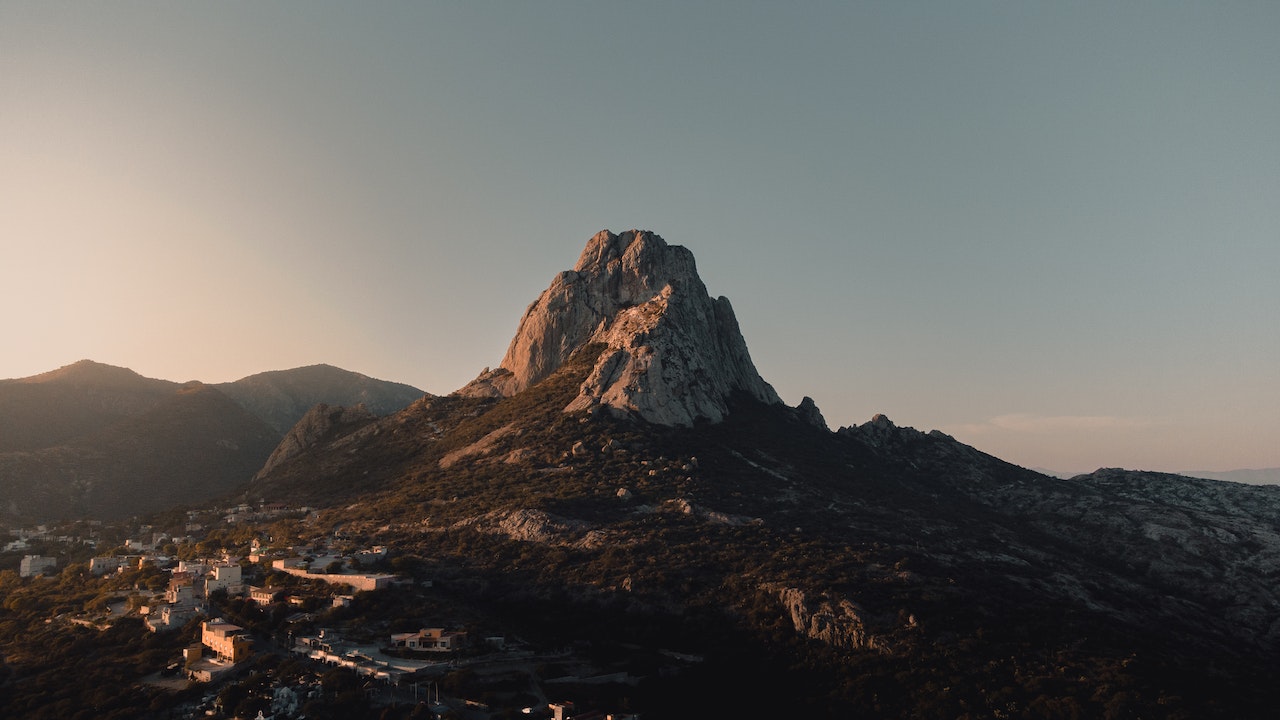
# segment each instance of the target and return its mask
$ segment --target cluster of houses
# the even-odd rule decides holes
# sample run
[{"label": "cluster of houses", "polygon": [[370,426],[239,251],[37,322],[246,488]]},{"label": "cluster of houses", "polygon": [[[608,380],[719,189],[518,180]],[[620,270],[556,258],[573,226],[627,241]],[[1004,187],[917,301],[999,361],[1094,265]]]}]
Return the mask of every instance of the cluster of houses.
[{"label": "cluster of houses", "polygon": [[[48,544],[75,545],[79,544],[92,546],[96,545],[96,540],[78,535],[71,535],[64,532],[60,533],[46,525],[40,525],[34,528],[0,528],[0,532],[8,533],[15,538],[3,544],[0,551],[6,553],[17,553],[32,550],[34,545],[42,549]],[[19,575],[24,578],[36,577],[51,573],[56,570],[58,562],[57,558],[38,554],[24,554],[19,565]],[[100,526],[101,522],[87,523],[93,528]]]},{"label": "cluster of houses", "polygon": [[279,518],[288,515],[300,513],[305,514],[313,510],[308,507],[292,507],[282,503],[262,503],[256,508],[248,504],[241,504],[233,508],[226,509],[223,513],[223,520],[228,524],[238,524],[244,522],[261,522]]},{"label": "cluster of houses", "polygon": [[122,545],[128,552],[124,554],[94,557],[89,560],[89,572],[96,577],[142,567],[147,565],[166,566],[172,562],[174,558],[156,551],[167,543],[177,544],[195,542],[192,536],[172,537],[165,533],[150,533],[150,526],[143,526],[144,537],[126,539]]},{"label": "cluster of houses", "polygon": [[308,579],[319,580],[332,584],[350,585],[355,591],[369,591],[388,588],[401,581],[399,577],[392,574],[351,571],[352,565],[364,565],[382,559],[386,554],[386,549],[383,545],[349,555],[328,555],[316,557],[304,556],[277,559],[272,561],[272,569]]},{"label": "cluster of houses", "polygon": [[[247,585],[240,559],[224,551],[220,557],[157,564],[170,565],[170,576],[163,597],[139,609],[148,628],[156,633],[180,628],[201,617],[199,641],[183,650],[183,662],[170,666],[195,682],[210,683],[232,676],[255,651],[253,638],[247,629],[213,616],[208,598],[219,590],[264,606],[286,601],[308,608],[315,598],[288,596],[278,588]],[[344,639],[332,630],[305,631],[311,625],[293,622],[313,617],[300,612],[286,621],[286,627],[302,634],[289,633],[288,651],[319,663],[348,669],[358,675],[393,686],[428,677],[458,660],[452,655],[468,646],[468,633],[440,626],[384,635],[382,642],[355,642]],[[391,587],[405,580],[393,575],[364,570],[387,556],[387,548],[380,546],[335,555],[313,547],[297,547],[272,553],[255,541],[248,559],[255,563],[269,563],[275,571],[368,591]],[[151,543],[130,542],[127,547],[140,553],[93,558],[89,564],[90,573],[101,576],[162,559],[147,552],[160,542],[154,538]],[[593,711],[577,711],[571,703],[551,703],[541,706],[551,717],[566,720],[633,720],[635,716],[611,715]],[[30,555],[23,561],[23,572],[40,572],[56,566],[56,559]],[[355,598],[351,594],[335,594],[333,606],[349,605]],[[483,638],[483,643],[504,650],[504,637]],[[444,712],[450,709],[437,698],[433,711]]]},{"label": "cluster of houses", "polygon": [[[51,542],[63,544],[81,544],[93,546],[97,544],[95,538],[56,532],[55,528],[45,525],[39,525],[33,528],[0,528],[16,538],[5,543],[0,552],[20,552],[30,549],[32,542]],[[81,521],[75,525],[87,525],[91,532],[103,524],[99,521]]]},{"label": "cluster of houses", "polygon": [[164,566],[171,562],[172,558],[152,552],[142,552],[119,555],[94,557],[89,560],[89,570],[91,575],[100,576],[140,568],[147,565]]},{"label": "cluster of houses", "polygon": [[198,682],[209,682],[234,669],[235,665],[249,658],[253,651],[253,640],[245,630],[239,626],[217,619],[202,622],[200,643],[193,645],[183,650],[184,672],[187,677]]},{"label": "cluster of houses", "polygon": [[241,566],[231,562],[210,563],[181,561],[172,573],[165,595],[165,602],[146,608],[146,621],[148,628],[155,632],[180,628],[196,616],[207,612],[207,599],[212,593],[222,589],[231,595],[241,593],[244,589]]},{"label": "cluster of houses", "polygon": [[[380,647],[346,641],[332,631],[321,629],[316,634],[296,636],[290,649],[294,653],[325,664],[348,668],[361,675],[393,683],[432,664],[421,655],[406,657],[384,654]],[[244,628],[218,619],[202,622],[200,643],[184,650],[185,674],[194,680],[208,682],[231,669],[253,653],[253,640]],[[390,648],[417,650],[422,653],[451,653],[466,646],[466,633],[438,628],[426,628],[417,632],[390,635]]]},{"label": "cluster of houses", "polygon": [[[349,668],[358,674],[389,682],[397,682],[404,677],[434,663],[419,656],[407,657],[384,654],[379,647],[354,643],[343,639],[332,631],[322,629],[317,634],[296,636],[291,651],[326,664]],[[434,637],[441,642],[423,642],[412,647],[426,653],[450,653],[463,647],[466,641],[466,633],[438,628],[429,628],[413,633],[391,635],[391,647],[402,649],[409,647],[396,640],[412,636],[416,638]]]}]

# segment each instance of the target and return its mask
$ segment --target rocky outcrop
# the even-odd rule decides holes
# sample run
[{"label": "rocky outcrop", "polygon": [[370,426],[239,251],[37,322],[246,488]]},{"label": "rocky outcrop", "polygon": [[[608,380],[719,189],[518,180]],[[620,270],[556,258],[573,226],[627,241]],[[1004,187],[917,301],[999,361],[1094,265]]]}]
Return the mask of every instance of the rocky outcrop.
[{"label": "rocky outcrop", "polygon": [[797,407],[797,411],[800,419],[810,425],[823,430],[830,430],[823,415],[812,398],[805,396]]},{"label": "rocky outcrop", "polygon": [[490,454],[502,439],[513,434],[519,435],[519,431],[514,424],[508,424],[489,433],[476,442],[445,454],[439,461],[439,465],[442,469],[446,469],[466,459]]},{"label": "rocky outcrop", "polygon": [[377,419],[362,403],[352,407],[334,406],[319,402],[292,427],[269,457],[255,478],[261,478],[280,465],[300,455],[308,449],[323,442],[359,429],[372,423]]},{"label": "rocky outcrop", "polygon": [[[1213,619],[1185,620],[1202,627],[1217,622],[1222,633],[1236,635],[1238,643],[1276,644],[1280,639],[1280,589],[1273,579],[1280,570],[1280,487],[1246,485],[1154,472],[1104,468],[1057,483],[1053,491],[1014,484],[984,493],[981,500],[1006,512],[1020,514],[1048,536],[1075,538],[1089,557],[1110,559],[1162,593],[1176,587],[1179,601],[1161,609],[1168,615],[1194,615],[1198,608],[1214,608]],[[1145,620],[1140,613],[1132,622]]]},{"label": "rocky outcrop", "polygon": [[921,438],[924,434],[913,428],[896,426],[888,417],[882,414],[875,414],[871,420],[861,425],[845,427],[837,431],[841,435],[858,439],[872,447],[881,448],[889,447],[900,444],[905,441]]},{"label": "rocky outcrop", "polygon": [[777,596],[798,633],[836,648],[847,650],[886,650],[883,642],[869,631],[862,609],[847,599],[833,599],[825,596],[814,598],[798,588],[769,585],[762,588]]},{"label": "rocky outcrop", "polygon": [[764,403],[781,403],[773,388],[760,377],[751,360],[730,303],[726,298],[711,299],[698,275],[692,254],[685,247],[669,245],[652,232],[633,230],[617,235],[602,230],[589,241],[573,270],[558,273],[547,290],[529,306],[499,368],[485,372],[457,393],[469,396],[510,396],[551,375],[578,349],[597,342],[605,347],[567,412],[583,411],[598,406],[659,424],[686,426],[701,418],[719,422],[728,412],[728,399],[737,392]]},{"label": "rocky outcrop", "polygon": [[451,526],[456,529],[467,528],[486,534],[502,536],[514,541],[583,549],[593,549],[608,545],[616,545],[625,542],[610,531],[598,529],[582,521],[552,514],[541,510],[524,508],[515,510],[495,511],[458,521]]}]

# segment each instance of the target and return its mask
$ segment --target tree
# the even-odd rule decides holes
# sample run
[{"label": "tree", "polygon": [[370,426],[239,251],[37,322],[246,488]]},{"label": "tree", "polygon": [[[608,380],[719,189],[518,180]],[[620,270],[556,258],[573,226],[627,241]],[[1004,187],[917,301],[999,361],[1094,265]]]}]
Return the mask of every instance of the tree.
[{"label": "tree", "polygon": [[359,683],[357,676],[353,673],[347,670],[340,668],[336,668],[326,672],[321,677],[321,684],[326,693],[339,693],[358,689]]},{"label": "tree", "polygon": [[88,574],[88,565],[85,563],[69,563],[60,574],[59,584],[68,587],[77,586],[83,583],[84,579]]},{"label": "tree", "polygon": [[247,699],[247,692],[239,683],[227,684],[218,694],[217,702],[224,713],[231,713],[243,702]]}]

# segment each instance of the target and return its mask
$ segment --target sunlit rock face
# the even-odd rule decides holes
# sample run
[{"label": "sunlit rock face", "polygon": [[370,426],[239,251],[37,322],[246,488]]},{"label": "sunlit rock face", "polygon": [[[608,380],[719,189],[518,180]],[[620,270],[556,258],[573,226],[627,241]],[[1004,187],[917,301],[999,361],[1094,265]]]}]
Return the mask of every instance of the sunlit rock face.
[{"label": "sunlit rock face", "polygon": [[363,426],[368,426],[377,419],[362,403],[353,407],[333,406],[323,403],[313,406],[288,432],[272,453],[255,477],[264,477],[278,466],[302,454],[323,441],[332,440],[335,435],[350,432]]},{"label": "sunlit rock face", "polygon": [[470,396],[510,396],[549,376],[582,346],[598,342],[606,347],[577,396],[565,409],[569,413],[599,406],[662,425],[690,425],[699,417],[718,422],[727,414],[727,399],[736,391],[766,403],[781,403],[775,391],[756,371],[728,299],[710,297],[697,273],[693,256],[685,247],[670,245],[652,232],[633,230],[616,235],[602,230],[589,241],[573,270],[561,272],[526,312],[499,368],[486,372],[458,392]]}]

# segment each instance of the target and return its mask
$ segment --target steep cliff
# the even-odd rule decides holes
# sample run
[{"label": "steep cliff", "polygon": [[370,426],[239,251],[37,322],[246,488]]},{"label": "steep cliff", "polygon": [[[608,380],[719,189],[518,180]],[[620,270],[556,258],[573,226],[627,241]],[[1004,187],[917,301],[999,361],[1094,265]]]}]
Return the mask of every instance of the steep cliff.
[{"label": "steep cliff", "polygon": [[751,359],[731,305],[725,297],[711,298],[697,272],[692,253],[648,231],[632,230],[616,235],[604,230],[592,237],[573,269],[559,273],[548,288],[527,309],[501,364],[458,391],[461,396],[511,396],[550,375],[577,349],[594,342],[605,346],[577,397],[564,409],[570,413],[600,406],[618,414],[630,414],[660,425],[688,426],[698,419],[721,421],[728,412],[728,398],[739,392],[766,404],[781,403],[773,388],[760,377]]}]

